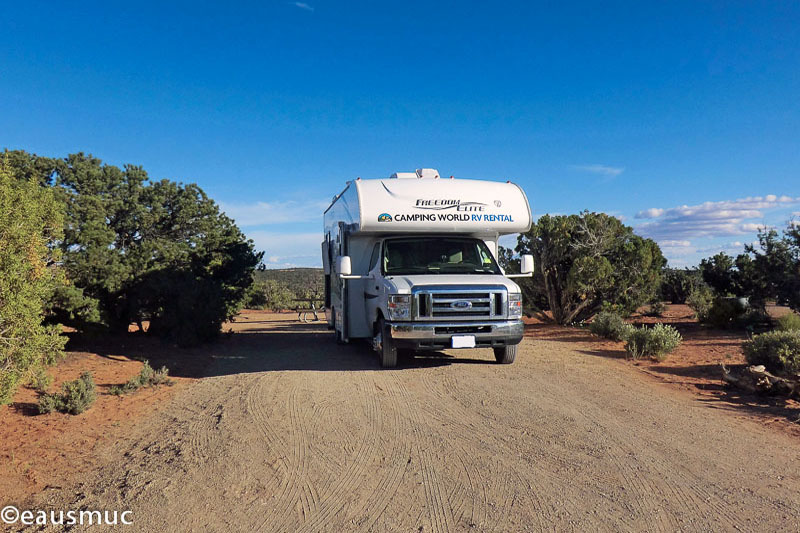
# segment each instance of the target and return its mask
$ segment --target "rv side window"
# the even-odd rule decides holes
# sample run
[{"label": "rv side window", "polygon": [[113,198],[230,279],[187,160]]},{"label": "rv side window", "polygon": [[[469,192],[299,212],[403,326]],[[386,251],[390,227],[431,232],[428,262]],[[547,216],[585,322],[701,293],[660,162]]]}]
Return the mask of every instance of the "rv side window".
[{"label": "rv side window", "polygon": [[371,271],[377,266],[380,254],[380,243],[376,243],[373,248],[372,253],[369,264],[369,271]]}]

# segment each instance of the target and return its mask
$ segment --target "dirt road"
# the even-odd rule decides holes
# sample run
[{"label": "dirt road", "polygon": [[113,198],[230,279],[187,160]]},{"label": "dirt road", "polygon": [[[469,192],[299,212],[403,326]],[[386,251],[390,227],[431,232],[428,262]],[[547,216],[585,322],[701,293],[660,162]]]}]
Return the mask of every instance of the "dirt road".
[{"label": "dirt road", "polygon": [[399,369],[382,370],[366,347],[335,345],[324,325],[300,325],[289,315],[251,314],[236,324],[240,333],[217,345],[209,376],[179,391],[156,415],[142,420],[133,436],[108,448],[81,484],[40,495],[40,504],[68,508],[133,510],[135,526],[126,530],[157,531],[533,531],[546,530],[665,531],[688,530],[797,531],[800,523],[800,441],[699,401],[603,358],[575,351],[569,343],[526,338],[514,366],[495,365],[490,351],[465,351],[402,362]]}]

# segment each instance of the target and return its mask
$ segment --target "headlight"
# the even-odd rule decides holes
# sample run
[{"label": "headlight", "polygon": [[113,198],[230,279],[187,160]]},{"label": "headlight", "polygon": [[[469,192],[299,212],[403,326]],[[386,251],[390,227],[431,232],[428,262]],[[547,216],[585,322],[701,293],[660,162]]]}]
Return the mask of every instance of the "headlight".
[{"label": "headlight", "polygon": [[510,293],[508,296],[508,316],[511,318],[520,318],[522,315],[522,298],[520,293]]},{"label": "headlight", "polygon": [[410,319],[411,295],[389,295],[388,307],[389,317],[392,320],[406,320]]}]

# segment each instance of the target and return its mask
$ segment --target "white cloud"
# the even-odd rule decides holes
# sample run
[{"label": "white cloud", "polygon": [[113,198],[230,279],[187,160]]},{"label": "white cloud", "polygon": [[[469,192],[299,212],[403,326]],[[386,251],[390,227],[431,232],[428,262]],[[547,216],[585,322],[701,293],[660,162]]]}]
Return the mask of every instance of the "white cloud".
[{"label": "white cloud", "polygon": [[235,204],[221,203],[221,209],[241,227],[249,227],[269,224],[300,223],[318,220],[331,202],[324,200],[300,201],[291,201],[257,202],[245,204]]},{"label": "white cloud", "polygon": [[687,240],[665,240],[663,241],[659,241],[659,245],[662,247],[679,248],[686,248],[691,246],[691,242]]},{"label": "white cloud", "polygon": [[271,268],[287,268],[296,266],[315,267],[321,266],[321,253],[320,244],[322,240],[322,232],[296,233],[283,233],[267,231],[256,230],[247,232],[247,236],[254,241],[257,251],[265,251],[264,263]]},{"label": "white cloud", "polygon": [[608,177],[615,177],[621,174],[626,169],[623,167],[615,167],[599,164],[593,164],[589,165],[573,165],[572,168],[582,171],[602,175]]},{"label": "white cloud", "polygon": [[654,208],[641,211],[634,216],[638,219],[651,220],[636,226],[637,232],[657,240],[686,240],[697,238],[739,235],[757,231],[765,224],[751,221],[763,217],[765,211],[800,203],[800,198],[785,196],[768,195],[764,197],[751,197],[730,201],[708,202],[692,206],[685,205],[668,209]]},{"label": "white cloud", "polygon": [[304,2],[294,2],[291,4],[303,10],[309,11],[310,12],[314,12],[314,8],[308,4]]}]

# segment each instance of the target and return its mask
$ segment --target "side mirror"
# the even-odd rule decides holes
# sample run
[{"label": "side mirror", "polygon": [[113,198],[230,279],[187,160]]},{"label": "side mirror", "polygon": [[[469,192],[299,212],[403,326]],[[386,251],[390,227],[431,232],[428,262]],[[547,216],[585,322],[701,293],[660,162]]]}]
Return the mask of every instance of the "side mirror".
[{"label": "side mirror", "polygon": [[533,256],[529,254],[526,254],[521,256],[521,274],[532,274],[534,270],[534,261]]},{"label": "side mirror", "polygon": [[351,258],[348,256],[341,256],[337,258],[337,269],[339,276],[350,276],[352,273],[352,269]]}]

